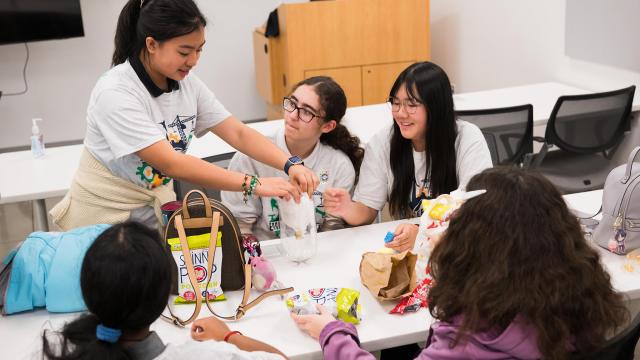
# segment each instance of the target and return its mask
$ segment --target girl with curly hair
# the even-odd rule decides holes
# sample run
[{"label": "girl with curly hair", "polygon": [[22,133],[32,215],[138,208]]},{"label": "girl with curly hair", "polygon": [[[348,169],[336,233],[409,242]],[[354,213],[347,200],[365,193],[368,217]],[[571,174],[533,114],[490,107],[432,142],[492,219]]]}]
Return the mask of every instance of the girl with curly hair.
[{"label": "girl with curly hair", "polygon": [[[283,99],[284,125],[271,139],[284,153],[297,155],[302,162],[318,176],[321,185],[313,192],[313,200],[316,206],[316,221],[319,231],[342,228],[344,224],[342,219],[327,215],[323,205],[324,188],[341,188],[348,193],[352,193],[364,154],[358,138],[352,135],[340,121],[346,113],[347,101],[344,91],[331,77],[317,76],[303,80],[294,86],[290,95]],[[255,236],[259,241],[279,237],[279,213],[278,204],[275,198],[252,198],[245,203],[240,193],[222,192],[222,200],[234,214],[244,236]],[[284,173],[279,172],[239,152],[234,155],[229,166],[230,170],[252,174],[256,174],[261,177],[284,177]]]},{"label": "girl with curly hair", "polygon": [[[467,190],[487,189],[485,194],[469,200],[454,214],[443,238],[435,247],[429,260],[435,284],[427,296],[431,314],[437,321],[432,325],[427,345],[417,357],[421,359],[490,359],[507,358],[530,359],[563,359],[574,353],[587,353],[601,346],[608,335],[627,322],[628,315],[622,296],[612,288],[610,277],[601,264],[598,253],[585,240],[576,217],[570,212],[558,190],[542,176],[510,168],[487,169],[470,179]],[[293,316],[299,326],[320,339],[326,359],[366,358],[368,354],[357,346],[357,332],[353,326],[334,320],[324,312],[320,315]]]}]

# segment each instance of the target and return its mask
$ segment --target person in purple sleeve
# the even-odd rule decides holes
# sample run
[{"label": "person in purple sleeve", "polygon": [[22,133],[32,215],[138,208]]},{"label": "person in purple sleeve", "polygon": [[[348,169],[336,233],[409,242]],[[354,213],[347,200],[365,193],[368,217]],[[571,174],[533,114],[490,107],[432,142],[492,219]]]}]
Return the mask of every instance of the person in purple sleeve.
[{"label": "person in purple sleeve", "polygon": [[[587,353],[602,345],[606,338],[626,323],[628,315],[621,295],[613,290],[609,276],[600,263],[598,252],[591,247],[584,238],[577,220],[570,212],[557,189],[543,176],[511,168],[487,169],[470,180],[466,190],[487,189],[485,194],[469,200],[453,215],[448,230],[433,251],[429,260],[435,284],[428,294],[429,311],[437,321],[431,326],[426,346],[416,358],[423,359],[564,359],[571,353]],[[326,359],[373,359],[372,355],[360,348],[358,335],[354,326],[336,320],[320,306],[320,315],[291,315],[297,325],[319,341]]]}]

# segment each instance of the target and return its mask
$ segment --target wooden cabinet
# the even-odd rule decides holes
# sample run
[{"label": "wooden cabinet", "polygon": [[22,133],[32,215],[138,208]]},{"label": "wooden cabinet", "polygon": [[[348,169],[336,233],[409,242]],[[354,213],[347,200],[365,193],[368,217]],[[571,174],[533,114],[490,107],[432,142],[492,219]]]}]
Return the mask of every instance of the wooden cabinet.
[{"label": "wooden cabinet", "polygon": [[344,88],[350,107],[384,102],[397,75],[412,62],[430,60],[430,48],[428,0],[335,0],[303,3],[282,4],[278,8],[280,35],[275,38],[266,38],[259,29],[254,32],[254,56],[258,91],[267,102],[269,118],[281,118],[281,112],[275,111],[294,84],[310,76],[323,75],[331,76]]},{"label": "wooden cabinet", "polygon": [[410,65],[414,62],[399,62],[397,63],[375,65],[362,66],[362,94],[363,104],[372,104],[385,102],[389,96],[390,89],[399,74]]},{"label": "wooden cabinet", "polygon": [[304,72],[304,78],[323,75],[325,76],[329,76],[335,80],[343,89],[347,97],[347,104],[349,107],[354,106],[359,106],[363,105],[361,87],[362,89],[362,78],[361,67],[357,66],[358,67],[352,67],[332,69],[313,70]]}]

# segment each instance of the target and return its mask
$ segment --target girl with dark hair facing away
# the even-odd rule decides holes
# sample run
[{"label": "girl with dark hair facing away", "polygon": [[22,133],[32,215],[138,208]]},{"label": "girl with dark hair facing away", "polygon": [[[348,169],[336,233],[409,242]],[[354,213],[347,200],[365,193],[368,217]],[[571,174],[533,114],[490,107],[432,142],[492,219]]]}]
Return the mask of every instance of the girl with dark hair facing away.
[{"label": "girl with dark hair facing away", "polygon": [[89,312],[69,323],[57,334],[47,330],[43,335],[43,354],[46,359],[89,359],[93,360],[142,359],[283,359],[284,355],[273,347],[230,330],[224,322],[212,317],[196,320],[191,327],[191,335],[194,340],[181,345],[165,345],[156,333],[150,331],[150,325],[160,316],[168,301],[173,277],[172,260],[157,231],[136,222],[125,222],[111,227],[98,237],[88,250],[82,264],[80,281],[83,297]]},{"label": "girl with dark hair facing away", "polygon": [[[387,202],[393,219],[400,219],[419,216],[421,199],[433,198],[465,186],[471,177],[492,165],[489,149],[480,130],[474,125],[461,120],[456,121],[450,81],[442,68],[432,62],[419,62],[410,66],[399,75],[392,87],[388,101],[394,121],[392,126],[386,127],[371,139],[367,144],[359,180],[352,200],[346,191],[339,189],[330,189],[325,192],[324,204],[327,212],[341,218],[350,225],[371,224]],[[401,224],[396,229],[393,241],[384,245],[400,251],[412,248],[417,234],[417,225]]]},{"label": "girl with dark hair facing away", "polygon": [[[598,253],[585,240],[576,217],[569,211],[561,195],[553,185],[542,176],[513,168],[487,169],[469,181],[467,190],[485,189],[486,193],[466,201],[453,216],[443,237],[434,248],[429,261],[435,283],[427,295],[430,313],[438,321],[432,325],[427,345],[419,355],[418,359],[566,359],[572,353],[587,354],[604,344],[606,338],[627,321],[628,315],[622,296],[613,290],[609,275],[601,264]],[[322,315],[293,316],[298,325],[320,341],[326,359],[364,359],[373,357],[358,347],[356,329],[352,325],[336,321],[322,309]]]},{"label": "girl with dark hair facing away", "polygon": [[[280,149],[289,154],[298,154],[303,162],[320,178],[320,184],[312,196],[316,207],[316,223],[320,231],[345,227],[342,219],[325,214],[323,203],[323,192],[325,188],[340,188],[352,194],[364,152],[357,137],[352,136],[340,122],[346,111],[347,100],[343,90],[332,78],[324,76],[318,76],[303,80],[294,86],[289,96],[285,97],[283,102],[284,116],[284,126],[271,139]],[[278,204],[275,198],[252,199],[245,203],[239,193],[222,192],[222,200],[234,214],[245,236],[254,236],[260,240],[270,239],[279,236],[279,213]],[[272,177],[283,176],[279,172],[240,153],[235,154],[228,169],[240,172],[254,173],[259,176]]]},{"label": "girl with dark hair facing away", "polygon": [[[129,0],[121,11],[116,31],[112,67],[99,79],[92,92],[87,111],[87,133],[84,141],[85,151],[70,190],[65,197],[52,211],[53,220],[63,229],[98,223],[116,223],[129,219],[141,221],[151,226],[157,225],[161,217],[160,204],[176,199],[171,185],[173,177],[208,188],[242,192],[246,199],[253,195],[293,197],[298,201],[301,191],[311,195],[319,183],[314,173],[279,149],[261,134],[243,124],[230,114],[201,80],[191,72],[197,63],[204,45],[206,20],[193,0]],[[244,174],[226,170],[185,153],[194,135],[204,136],[209,130],[240,151],[289,175],[292,183],[280,177],[259,178],[254,174]]]}]

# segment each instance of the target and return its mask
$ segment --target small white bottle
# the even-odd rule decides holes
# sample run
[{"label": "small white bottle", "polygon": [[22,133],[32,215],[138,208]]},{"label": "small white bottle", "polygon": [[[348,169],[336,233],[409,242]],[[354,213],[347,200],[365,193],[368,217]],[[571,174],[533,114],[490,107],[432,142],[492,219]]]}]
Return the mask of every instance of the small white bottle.
[{"label": "small white bottle", "polygon": [[45,148],[43,136],[38,126],[37,127],[37,122],[43,120],[40,118],[32,118],[32,136],[30,137],[31,141],[31,148],[32,154],[35,158],[39,158],[45,156]]}]

